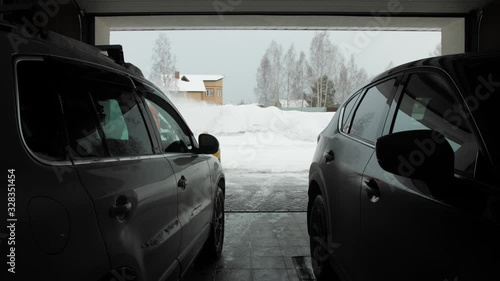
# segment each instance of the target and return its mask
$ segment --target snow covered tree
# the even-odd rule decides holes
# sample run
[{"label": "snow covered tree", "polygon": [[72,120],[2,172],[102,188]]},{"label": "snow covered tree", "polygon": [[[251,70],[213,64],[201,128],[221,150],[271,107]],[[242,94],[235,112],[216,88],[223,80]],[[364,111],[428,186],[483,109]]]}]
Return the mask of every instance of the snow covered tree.
[{"label": "snow covered tree", "polygon": [[171,52],[172,50],[170,41],[165,33],[160,33],[154,44],[152,58],[152,65],[150,75],[150,80],[165,91],[175,91],[176,82],[174,74],[176,70],[176,57]]}]

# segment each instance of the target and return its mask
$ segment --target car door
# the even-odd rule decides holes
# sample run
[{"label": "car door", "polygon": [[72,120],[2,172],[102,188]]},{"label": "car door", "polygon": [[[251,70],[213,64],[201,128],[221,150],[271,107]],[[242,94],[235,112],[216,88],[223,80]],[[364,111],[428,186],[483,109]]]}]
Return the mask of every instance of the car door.
[{"label": "car door", "polygon": [[105,241],[113,268],[108,277],[123,280],[147,280],[162,280],[169,276],[174,279],[179,276],[180,268],[177,259],[181,237],[181,229],[177,214],[177,190],[175,176],[169,164],[161,154],[155,155],[149,133],[140,107],[134,94],[131,80],[124,76],[98,68],[80,64],[61,62],[54,65],[61,78],[58,82],[59,93],[64,110],[64,118],[68,129],[69,151],[82,183],[93,200],[102,235]]},{"label": "car door", "polygon": [[181,262],[183,273],[188,268],[202,247],[208,237],[212,215],[214,191],[208,160],[210,156],[196,153],[196,143],[190,130],[180,115],[160,91],[143,84],[140,88],[157,136],[164,156],[170,164],[175,174],[178,191],[178,214],[182,229],[182,239],[180,245],[179,261]]},{"label": "car door", "polygon": [[[1,87],[4,94],[3,107],[4,105],[2,129],[8,145],[3,146],[6,153],[3,157],[4,163],[9,162],[8,183],[2,194],[5,204],[5,210],[1,217],[5,223],[0,231],[0,252],[13,257],[4,260],[9,265],[1,275],[1,280],[31,280],[35,274],[39,280],[69,279],[74,280],[98,280],[109,271],[109,259],[104,241],[101,235],[92,200],[80,182],[79,177],[65,150],[66,142],[62,108],[53,81],[57,76],[52,73],[45,59],[40,56],[25,56],[13,58],[9,54],[0,54],[2,71],[7,79],[16,83],[4,83]],[[8,225],[12,225],[10,238],[6,234]],[[16,273],[7,272],[8,268]],[[16,198],[13,203],[10,198]]]},{"label": "car door", "polygon": [[[447,78],[441,73],[433,71],[419,71],[410,73],[398,99],[398,105],[386,126],[385,133],[391,133],[414,130],[436,130],[443,134],[453,149],[455,156],[455,179],[443,186],[436,187],[430,184],[384,171],[380,166],[375,155],[370,159],[363,176],[363,185],[364,191],[361,197],[361,219],[362,249],[364,280],[458,280],[487,280],[481,267],[481,255],[477,255],[480,242],[473,239],[477,236],[472,229],[483,229],[469,216],[461,211],[475,209],[474,205],[487,198],[486,186],[474,179],[478,156],[478,140],[465,117],[456,110],[464,106],[458,100],[459,94]],[[410,170],[421,161],[420,157],[431,154],[433,150],[433,140],[426,140],[421,143],[419,151],[412,152],[414,157],[400,169]],[[479,270],[466,278],[467,274],[464,270],[468,265]],[[473,257],[465,252],[471,253],[476,252]],[[483,238],[489,236],[485,231]]]},{"label": "car door", "polygon": [[340,133],[333,135],[328,142],[325,149],[324,163],[321,164],[326,185],[327,203],[329,208],[331,241],[334,246],[332,254],[339,267],[338,270],[357,281],[359,275],[358,266],[360,262],[359,254],[360,250],[360,211],[359,203],[361,179],[365,167],[374,151],[374,141],[381,133],[383,126],[395,88],[396,78],[390,78],[369,87],[364,95],[359,95],[360,102],[356,103],[357,96],[346,104],[346,108],[351,110],[344,110],[342,119],[340,121]]}]

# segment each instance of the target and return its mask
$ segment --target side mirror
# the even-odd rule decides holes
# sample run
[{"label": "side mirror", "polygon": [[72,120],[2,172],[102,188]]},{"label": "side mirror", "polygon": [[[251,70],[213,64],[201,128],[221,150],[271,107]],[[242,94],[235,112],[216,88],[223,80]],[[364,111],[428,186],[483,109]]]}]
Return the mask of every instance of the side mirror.
[{"label": "side mirror", "polygon": [[442,134],[433,130],[416,130],[410,131],[400,132],[384,136],[378,139],[376,145],[376,154],[379,165],[386,171],[398,175],[427,182],[436,182],[445,179],[449,179],[453,178],[454,172],[454,151],[448,142]]},{"label": "side mirror", "polygon": [[219,151],[219,141],[213,136],[209,134],[200,134],[198,138],[199,146],[198,152],[201,154],[213,154]]}]

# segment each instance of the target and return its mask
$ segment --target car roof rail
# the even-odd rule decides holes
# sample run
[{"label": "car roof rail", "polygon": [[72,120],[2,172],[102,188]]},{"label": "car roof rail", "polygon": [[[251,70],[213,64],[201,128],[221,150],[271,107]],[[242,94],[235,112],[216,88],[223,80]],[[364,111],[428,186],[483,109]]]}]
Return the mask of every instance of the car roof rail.
[{"label": "car roof rail", "polygon": [[96,47],[101,50],[102,53],[107,56],[113,60],[118,64],[123,66],[136,75],[141,77],[145,77],[144,76],[141,70],[136,66],[131,63],[125,62],[124,58],[124,54],[122,45],[97,45],[94,47]]},{"label": "car roof rail", "polygon": [[112,59],[117,63],[123,66],[125,62],[124,59],[123,47],[120,45],[97,45],[94,47],[96,47],[101,50],[102,53]]}]

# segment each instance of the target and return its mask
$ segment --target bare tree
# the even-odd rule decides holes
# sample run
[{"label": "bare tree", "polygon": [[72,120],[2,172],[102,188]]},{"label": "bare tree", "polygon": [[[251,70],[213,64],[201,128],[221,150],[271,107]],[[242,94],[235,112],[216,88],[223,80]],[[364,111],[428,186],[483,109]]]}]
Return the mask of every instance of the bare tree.
[{"label": "bare tree", "polygon": [[296,80],[297,65],[296,60],[296,54],[294,45],[292,44],[284,57],[284,79],[285,81],[284,90],[286,98],[286,107],[288,107],[290,100],[294,97],[293,91],[295,87],[294,85],[297,81]]},{"label": "bare tree", "polygon": [[303,100],[301,105],[303,108],[304,104],[305,97],[310,89],[309,84],[313,83],[312,78],[312,69],[307,60],[305,53],[303,51],[299,54],[299,58],[296,62],[296,70],[294,79],[293,90],[293,99]]},{"label": "bare tree", "polygon": [[271,97],[273,101],[272,105],[276,105],[279,101],[279,100],[283,95],[283,83],[284,79],[283,62],[283,47],[277,43],[273,40],[270,46],[266,52],[268,54],[271,64],[271,77],[272,85]]},{"label": "bare tree", "polygon": [[152,64],[150,76],[150,80],[167,92],[170,91],[175,91],[176,84],[174,74],[176,69],[175,65],[176,61],[176,57],[171,52],[171,44],[165,33],[160,33],[154,44],[152,58]]},{"label": "bare tree", "polygon": [[262,58],[257,73],[256,81],[257,83],[256,87],[254,88],[254,92],[257,97],[260,104],[267,106],[272,104],[272,89],[273,85],[272,78],[272,70],[271,61],[267,52],[266,52]]},{"label": "bare tree", "polygon": [[305,52],[301,52],[297,60],[293,43],[283,57],[283,47],[274,41],[272,41],[261,61],[257,76],[257,85],[254,90],[260,102],[267,106],[276,104],[281,99],[286,99],[287,107],[291,99],[308,100],[315,106],[323,107],[341,103],[353,89],[369,78],[364,68],[358,66],[353,55],[346,59],[335,44],[331,43],[327,31],[316,33],[310,45],[310,58],[308,62]]},{"label": "bare tree", "polygon": [[284,94],[284,83],[285,79],[283,61],[283,47],[273,40],[261,60],[256,79],[257,81],[257,85],[254,90],[254,92],[258,98],[260,103],[266,106],[277,105]]},{"label": "bare tree", "polygon": [[337,98],[336,103],[342,103],[347,97],[350,92],[355,88],[368,79],[368,75],[365,69],[358,67],[355,61],[354,55],[352,55],[348,61],[342,60],[341,68],[338,76],[336,88],[337,90]]},{"label": "bare tree", "polygon": [[316,102],[317,106],[324,106],[325,102],[321,99],[326,96],[322,93],[323,89],[320,85],[327,82],[320,80],[325,77],[332,76],[332,71],[335,67],[333,65],[334,57],[338,52],[336,46],[333,45],[330,40],[327,31],[316,33],[315,37],[312,40],[310,47],[310,62],[313,72],[313,77],[315,77],[316,86],[314,87],[318,90],[316,94]]}]

